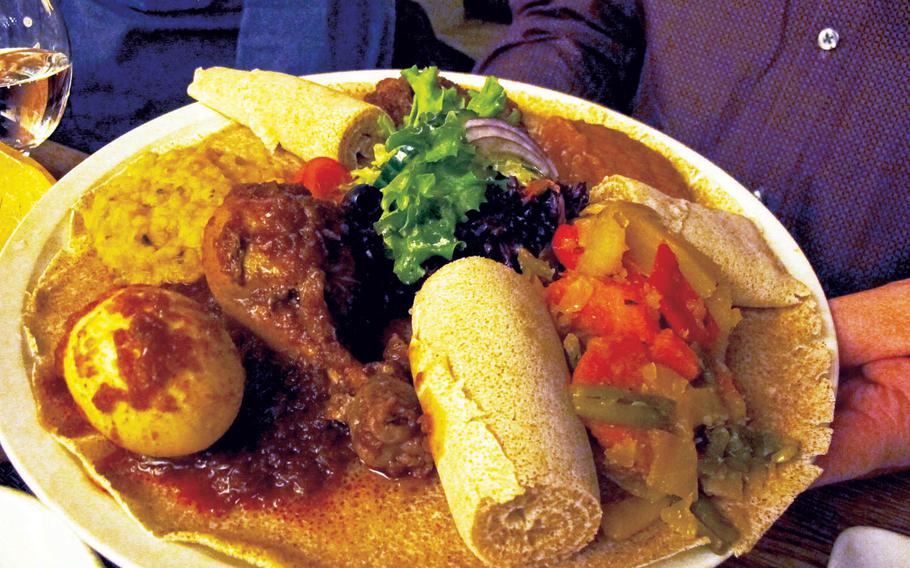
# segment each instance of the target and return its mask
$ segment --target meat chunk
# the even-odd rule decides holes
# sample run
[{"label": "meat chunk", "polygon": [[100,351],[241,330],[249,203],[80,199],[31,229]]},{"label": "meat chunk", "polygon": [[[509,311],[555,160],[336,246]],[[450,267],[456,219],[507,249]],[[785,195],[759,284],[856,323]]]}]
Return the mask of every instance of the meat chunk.
[{"label": "meat chunk", "polygon": [[291,358],[327,370],[349,390],[354,391],[365,379],[362,367],[337,340],[331,316],[324,300],[326,277],[322,264],[325,257],[324,232],[329,229],[336,214],[332,205],[313,199],[302,185],[268,183],[237,186],[231,191],[215,212],[206,227],[203,240],[203,268],[211,291],[224,312],[251,330],[273,349]]},{"label": "meat chunk", "polygon": [[352,261],[346,260],[340,247],[341,217],[337,206],[314,199],[302,185],[267,183],[234,187],[214,213],[205,230],[203,240],[203,266],[209,288],[222,310],[295,364],[326,372],[331,381],[327,417],[348,423],[354,450],[365,464],[390,476],[426,476],[434,467],[419,421],[421,411],[413,387],[408,381],[402,334],[408,334],[406,326],[390,335],[389,361],[362,365],[337,339],[334,323],[325,299],[326,289],[343,288],[352,277]]},{"label": "meat chunk", "polygon": [[364,97],[365,102],[381,107],[392,119],[396,125],[400,125],[405,117],[410,113],[413,96],[413,91],[404,77],[382,79],[374,89]]},{"label": "meat chunk", "polygon": [[[403,77],[384,79],[377,84],[374,90],[365,95],[364,100],[369,103],[378,106],[387,112],[396,125],[401,125],[405,117],[410,115],[414,93],[408,81]],[[438,83],[442,88],[454,88],[463,96],[467,95],[467,91],[444,77],[438,77]],[[509,111],[514,106],[510,101]]]},{"label": "meat chunk", "polygon": [[393,477],[398,477],[406,474],[421,477],[430,473],[434,467],[433,459],[428,450],[427,441],[420,424],[421,411],[414,388],[410,384],[390,375],[375,375],[359,389],[348,411],[349,423],[353,448],[357,454],[366,465]]}]

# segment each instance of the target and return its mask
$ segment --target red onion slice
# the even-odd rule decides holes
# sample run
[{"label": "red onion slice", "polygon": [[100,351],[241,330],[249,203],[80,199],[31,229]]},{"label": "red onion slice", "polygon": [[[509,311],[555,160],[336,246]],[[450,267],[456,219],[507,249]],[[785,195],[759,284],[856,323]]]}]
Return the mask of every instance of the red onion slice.
[{"label": "red onion slice", "polygon": [[540,171],[543,176],[554,180],[557,174],[555,165],[544,152],[523,129],[512,125],[500,119],[485,118],[468,120],[465,124],[467,141],[473,144],[488,154],[502,154],[514,156]]}]

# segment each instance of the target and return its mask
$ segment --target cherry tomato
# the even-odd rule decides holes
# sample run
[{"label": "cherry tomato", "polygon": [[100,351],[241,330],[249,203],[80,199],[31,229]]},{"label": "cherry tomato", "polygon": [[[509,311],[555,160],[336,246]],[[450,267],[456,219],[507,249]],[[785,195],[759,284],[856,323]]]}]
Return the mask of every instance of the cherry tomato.
[{"label": "cherry tomato", "polygon": [[316,198],[330,201],[339,202],[343,195],[339,189],[341,185],[352,182],[351,174],[340,162],[328,157],[317,157],[308,161],[297,175],[293,178],[293,182],[303,184],[311,193]]}]

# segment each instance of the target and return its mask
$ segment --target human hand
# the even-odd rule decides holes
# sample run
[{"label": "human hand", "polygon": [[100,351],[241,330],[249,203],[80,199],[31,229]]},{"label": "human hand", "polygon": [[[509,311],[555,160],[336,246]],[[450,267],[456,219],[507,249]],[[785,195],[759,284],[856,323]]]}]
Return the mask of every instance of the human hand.
[{"label": "human hand", "polygon": [[865,477],[910,467],[910,280],[903,280],[878,288],[834,299],[830,302],[839,344],[841,371],[833,429],[834,433],[829,453],[816,461],[825,470],[814,486],[819,486],[855,478]]}]

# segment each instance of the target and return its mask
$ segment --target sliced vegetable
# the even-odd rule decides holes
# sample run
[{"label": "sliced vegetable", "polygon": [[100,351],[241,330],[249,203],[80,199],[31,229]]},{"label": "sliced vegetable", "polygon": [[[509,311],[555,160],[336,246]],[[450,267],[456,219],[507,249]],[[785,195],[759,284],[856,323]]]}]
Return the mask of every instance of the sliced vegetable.
[{"label": "sliced vegetable", "polygon": [[602,527],[607,537],[613,540],[624,540],[643,530],[655,522],[661,515],[661,511],[673,503],[673,497],[667,496],[652,502],[639,497],[633,496],[605,507],[602,519]]},{"label": "sliced vegetable", "polygon": [[657,429],[648,430],[648,436],[652,458],[645,482],[647,486],[662,493],[676,496],[690,501],[695,499],[697,491],[697,454],[695,445],[691,435],[682,435]]},{"label": "sliced vegetable", "polygon": [[473,142],[480,139],[489,138],[496,138],[511,141],[528,147],[530,151],[541,155],[545,155],[541,149],[525,130],[519,127],[514,126],[500,119],[494,118],[476,118],[469,120],[465,123],[466,137],[469,142]]},{"label": "sliced vegetable", "polygon": [[742,318],[740,310],[732,307],[732,293],[731,286],[724,282],[719,282],[714,292],[705,302],[707,309],[717,326],[717,336],[714,341],[712,352],[718,359],[723,360],[728,344],[729,337]]},{"label": "sliced vegetable", "polygon": [[580,219],[574,224],[578,227],[579,235],[579,246],[584,250],[578,260],[577,270],[586,275],[599,278],[606,278],[623,272],[622,258],[627,248],[625,241],[625,227],[612,216],[607,215],[590,218]]},{"label": "sliced vegetable", "polygon": [[616,387],[638,389],[642,383],[642,368],[649,362],[645,345],[639,340],[632,337],[620,338],[594,337],[587,343],[587,348],[579,361],[572,378],[574,384],[603,385],[611,385]]},{"label": "sliced vegetable", "polygon": [[572,385],[570,390],[573,406],[577,414],[583,419],[615,425],[639,428],[666,428],[672,424],[673,405],[672,401],[641,395],[620,389],[602,386]]},{"label": "sliced vegetable", "polygon": [[689,426],[694,427],[705,425],[712,427],[721,424],[730,419],[730,413],[715,389],[710,387],[690,388],[680,400],[680,414],[686,419]]},{"label": "sliced vegetable", "polygon": [[570,369],[574,370],[577,366],[579,360],[581,356],[581,345],[578,336],[573,333],[568,333],[563,340],[563,345],[564,349]]},{"label": "sliced vegetable", "polygon": [[414,97],[410,114],[405,121],[406,126],[415,126],[421,117],[426,114],[438,115],[462,109],[466,106],[463,98],[454,87],[445,88],[440,85],[438,79],[438,68],[430,66],[420,71],[416,65],[402,71],[402,75],[408,82],[414,92]]},{"label": "sliced vegetable", "polygon": [[577,314],[589,301],[595,290],[595,283],[592,279],[564,277],[550,284],[546,289],[546,295],[549,302],[557,316],[566,316],[559,318],[567,320],[571,324]]},{"label": "sliced vegetable", "polygon": [[665,242],[658,246],[652,271],[647,281],[661,294],[660,312],[677,335],[684,339],[696,342],[709,349],[717,335],[717,326],[702,299],[685,278],[680,270],[675,254]]},{"label": "sliced vegetable", "polygon": [[[555,179],[558,174],[553,163],[542,149],[534,142],[523,128],[495,118],[479,118],[470,120],[465,123],[466,139],[478,147],[493,161],[502,160],[509,158],[518,159],[540,173],[544,177]],[[468,109],[473,110],[470,103]]]},{"label": "sliced vegetable", "polygon": [[641,342],[648,343],[654,340],[659,328],[658,314],[647,305],[640,288],[632,284],[589,279],[582,275],[567,277],[570,281],[574,279],[590,281],[593,289],[589,299],[574,317],[574,322],[578,329],[589,334],[617,339],[633,338]]},{"label": "sliced vegetable", "polygon": [[691,510],[699,522],[700,533],[709,538],[711,550],[718,554],[726,554],[732,546],[740,537],[738,529],[728,520],[724,516],[713,501],[707,496],[703,494],[691,505]]},{"label": "sliced vegetable", "polygon": [[464,141],[461,121],[455,113],[450,113],[437,128],[422,121],[418,126],[400,130],[389,138],[389,143],[416,149],[399,173],[382,190],[382,214],[375,226],[376,231],[382,236],[390,257],[394,259],[394,271],[401,281],[407,284],[415,282],[426,272],[422,265],[429,257],[440,256],[450,260],[460,241],[455,236],[456,224],[466,219],[466,213],[478,208],[483,201],[486,185],[473,170],[474,148]]},{"label": "sliced vegetable", "polygon": [[717,392],[730,415],[730,420],[735,423],[742,423],[746,418],[747,413],[745,400],[739,391],[734,382],[732,374],[724,365],[715,365],[713,372]]},{"label": "sliced vegetable", "polygon": [[[466,139],[465,123],[473,119],[488,119],[504,111],[507,101],[504,91],[495,78],[488,79],[482,89],[465,94],[457,88],[440,86],[437,68],[432,67],[419,71],[416,66],[401,72],[414,92],[411,111],[400,129],[389,135],[383,151],[375,153],[387,158],[380,164],[374,163],[373,171],[358,172],[358,179],[379,186],[383,192],[381,217],[374,227],[383,239],[388,257],[394,260],[394,272],[403,283],[410,284],[419,280],[427,272],[422,263],[437,255],[451,261],[457,248],[468,248],[466,242],[456,236],[456,225],[468,220],[467,213],[477,210],[484,201],[487,188],[493,181],[490,158],[479,154],[477,147]],[[516,266],[517,249],[502,251],[511,266]],[[523,130],[497,119],[493,124],[514,133]],[[558,221],[554,220],[552,228],[545,231],[544,243],[548,240]],[[503,155],[511,155],[507,146],[496,150]],[[538,156],[529,163],[533,166],[540,160]],[[532,253],[539,254],[539,248],[530,247]],[[488,138],[496,143],[501,138]]]},{"label": "sliced vegetable", "polygon": [[641,481],[642,477],[649,467],[650,454],[647,445],[647,438],[645,430],[623,426],[594,422],[587,422],[586,426],[590,429],[591,433],[603,448],[607,469],[611,474],[610,478],[616,480],[618,472],[633,473],[635,475],[626,475],[622,478],[627,480],[629,487],[621,486],[635,496],[660,498],[659,494],[648,489]]},{"label": "sliced vegetable", "polygon": [[575,269],[579,259],[583,251],[579,244],[579,237],[578,228],[574,225],[563,224],[559,226],[554,234],[552,245],[554,253],[560,263],[568,269]]},{"label": "sliced vegetable", "polygon": [[550,283],[554,276],[554,270],[549,263],[535,256],[523,247],[519,249],[517,257],[521,274],[532,277],[536,277],[543,283]]},{"label": "sliced vegetable", "polygon": [[329,201],[340,202],[343,196],[340,188],[344,185],[352,182],[352,177],[348,169],[339,162],[329,157],[317,157],[306,162],[304,166],[293,180],[297,183],[302,183],[314,197]]},{"label": "sliced vegetable", "polygon": [[703,491],[709,495],[733,498],[738,498],[742,495],[746,483],[756,484],[763,481],[774,464],[784,463],[795,458],[799,452],[799,444],[788,437],[757,431],[742,425],[719,425],[705,430],[701,444],[703,448],[698,461],[698,470]]},{"label": "sliced vegetable", "polygon": [[561,192],[561,187],[555,182],[549,179],[540,178],[527,182],[523,190],[523,195],[525,199],[530,199],[543,193],[548,190],[552,190],[558,193]]},{"label": "sliced vegetable", "polygon": [[691,501],[684,500],[680,499],[675,502],[661,511],[660,516],[661,520],[676,532],[689,538],[695,537],[698,530],[698,521],[692,513],[690,509]]},{"label": "sliced vegetable", "polygon": [[622,201],[609,201],[598,215],[609,214],[616,215],[626,222],[626,242],[629,248],[630,256],[641,273],[651,274],[658,246],[662,243],[668,244],[678,260],[680,270],[691,287],[703,298],[710,298],[722,277],[714,263],[683,239],[666,230],[655,212],[646,206]]},{"label": "sliced vegetable", "polygon": [[726,467],[720,467],[715,472],[710,475],[701,475],[700,480],[702,491],[709,496],[738,500],[742,499],[744,494],[745,474]]},{"label": "sliced vegetable", "polygon": [[687,380],[692,381],[701,373],[701,366],[698,356],[672,329],[665,329],[657,333],[649,349],[652,360],[671,369]]},{"label": "sliced vegetable", "polygon": [[517,157],[505,155],[486,156],[491,162],[492,169],[504,176],[508,178],[513,177],[521,184],[526,186],[535,182],[544,180],[546,178],[541,178],[541,174],[537,169],[532,167]]},{"label": "sliced vegetable", "polygon": [[663,365],[652,363],[645,366],[642,371],[643,381],[643,392],[660,396],[677,401],[681,400],[686,392],[690,390],[690,385],[688,381],[671,369]]},{"label": "sliced vegetable", "polygon": [[488,76],[485,80],[483,87],[480,91],[471,91],[469,95],[470,99],[467,108],[482,117],[491,117],[496,116],[502,112],[505,108],[507,103],[507,98],[503,89],[496,78]]},{"label": "sliced vegetable", "polygon": [[381,189],[387,185],[399,175],[410,158],[417,154],[417,149],[412,146],[404,145],[396,147],[395,151],[380,168],[379,174],[371,185]]}]

